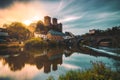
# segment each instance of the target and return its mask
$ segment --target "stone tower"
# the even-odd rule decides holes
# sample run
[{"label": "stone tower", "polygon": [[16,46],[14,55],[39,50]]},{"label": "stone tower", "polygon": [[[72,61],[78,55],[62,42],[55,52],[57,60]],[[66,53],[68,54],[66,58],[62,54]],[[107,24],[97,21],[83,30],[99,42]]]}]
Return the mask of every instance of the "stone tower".
[{"label": "stone tower", "polygon": [[59,24],[57,22],[57,18],[53,18],[52,20],[52,24],[55,25]]},{"label": "stone tower", "polygon": [[46,26],[50,26],[51,24],[51,17],[47,16],[45,16],[44,19],[44,25]]}]

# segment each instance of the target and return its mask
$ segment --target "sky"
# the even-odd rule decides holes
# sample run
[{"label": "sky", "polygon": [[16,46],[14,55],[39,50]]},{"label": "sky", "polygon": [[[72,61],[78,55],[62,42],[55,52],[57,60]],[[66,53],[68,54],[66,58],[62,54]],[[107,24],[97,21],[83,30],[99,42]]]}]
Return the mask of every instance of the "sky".
[{"label": "sky", "polygon": [[63,31],[69,31],[76,35],[83,34],[87,32],[91,29],[105,29],[110,28],[114,26],[119,26],[120,24],[120,0],[0,0],[0,26],[1,26],[6,23],[10,23],[15,21],[22,22],[26,24],[28,24],[39,20],[43,20],[44,16],[48,15],[49,16],[53,18],[54,17],[56,17],[58,20],[59,23],[60,21],[63,25]]}]

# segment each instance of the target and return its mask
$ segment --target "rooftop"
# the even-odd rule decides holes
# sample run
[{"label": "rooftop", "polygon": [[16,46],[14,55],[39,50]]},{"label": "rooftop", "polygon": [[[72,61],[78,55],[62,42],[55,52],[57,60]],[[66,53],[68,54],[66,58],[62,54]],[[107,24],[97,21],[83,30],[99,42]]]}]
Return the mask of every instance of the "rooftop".
[{"label": "rooftop", "polygon": [[52,30],[50,30],[47,32],[53,35],[65,36],[65,34],[64,33]]}]

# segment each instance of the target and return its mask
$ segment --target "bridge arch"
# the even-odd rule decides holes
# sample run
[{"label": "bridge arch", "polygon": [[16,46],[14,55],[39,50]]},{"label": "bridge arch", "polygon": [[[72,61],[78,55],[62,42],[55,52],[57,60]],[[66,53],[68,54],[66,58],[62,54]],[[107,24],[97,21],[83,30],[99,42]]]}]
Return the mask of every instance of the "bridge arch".
[{"label": "bridge arch", "polygon": [[77,44],[79,47],[82,43],[83,44],[84,39],[83,41],[83,39],[79,39],[77,42]]},{"label": "bridge arch", "polygon": [[116,38],[115,40],[113,37],[108,37],[110,38],[104,38],[100,39],[97,41],[97,45],[100,45],[102,42],[104,46],[105,45],[112,46],[117,44]]}]

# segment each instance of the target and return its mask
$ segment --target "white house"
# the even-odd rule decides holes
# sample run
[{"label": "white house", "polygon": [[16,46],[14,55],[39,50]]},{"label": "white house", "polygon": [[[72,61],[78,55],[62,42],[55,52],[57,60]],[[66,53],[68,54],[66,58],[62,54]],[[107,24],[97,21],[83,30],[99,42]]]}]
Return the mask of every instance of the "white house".
[{"label": "white house", "polygon": [[36,38],[40,38],[47,39],[47,38],[46,34],[42,34],[38,32],[34,32],[34,37]]}]

